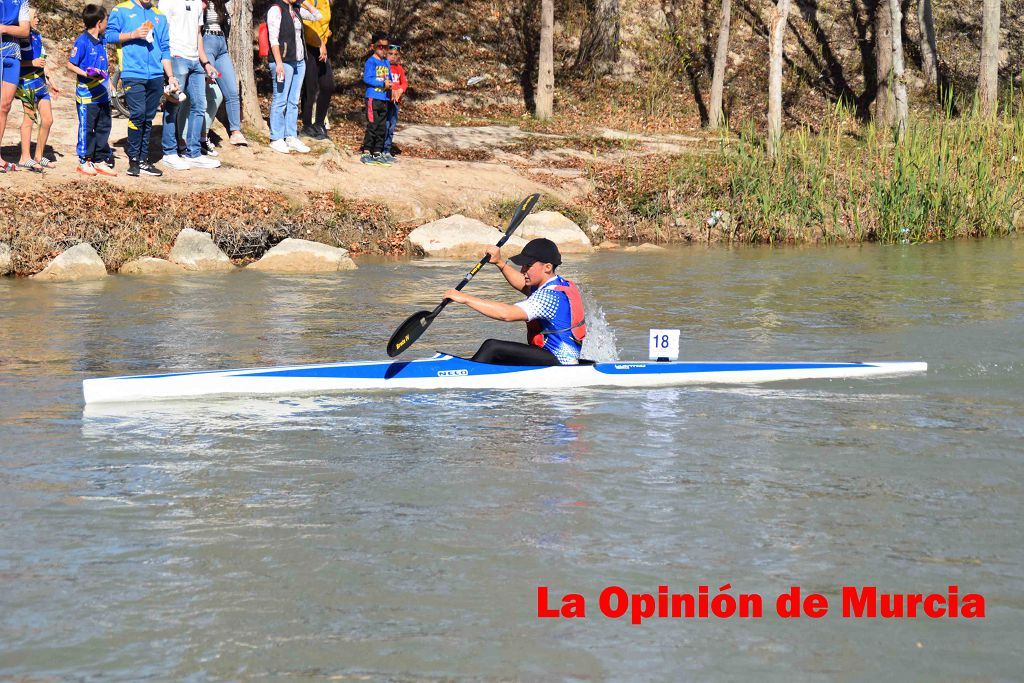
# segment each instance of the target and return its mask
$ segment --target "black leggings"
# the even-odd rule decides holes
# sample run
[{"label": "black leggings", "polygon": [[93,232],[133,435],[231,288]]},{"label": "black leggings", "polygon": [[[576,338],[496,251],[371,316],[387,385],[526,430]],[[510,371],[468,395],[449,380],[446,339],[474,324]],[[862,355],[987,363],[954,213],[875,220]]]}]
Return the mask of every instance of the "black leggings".
[{"label": "black leggings", "polygon": [[[302,124],[308,128],[312,122],[319,126],[324,125],[330,101],[335,89],[333,74],[333,70],[329,61],[322,61],[318,60],[319,48],[313,48],[306,46],[309,57],[306,62],[302,108]],[[314,103],[316,107],[316,118],[313,122]]]},{"label": "black leggings", "polygon": [[522,343],[488,338],[470,360],[476,362],[500,365],[545,366],[556,366],[560,364],[557,358],[550,352],[545,349]]},{"label": "black leggings", "polygon": [[362,150],[373,154],[382,152],[386,133],[387,100],[367,98],[367,126],[362,145]]}]

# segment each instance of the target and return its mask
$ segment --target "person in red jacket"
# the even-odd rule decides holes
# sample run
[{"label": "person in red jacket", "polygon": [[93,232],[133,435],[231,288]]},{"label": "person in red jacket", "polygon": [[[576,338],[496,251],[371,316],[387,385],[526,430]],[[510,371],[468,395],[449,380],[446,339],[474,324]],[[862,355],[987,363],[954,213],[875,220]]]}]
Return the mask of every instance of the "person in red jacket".
[{"label": "person in red jacket", "polygon": [[388,161],[394,162],[395,158],[392,153],[393,136],[397,125],[400,101],[408,87],[408,83],[405,71],[401,63],[401,47],[397,44],[389,44],[388,57],[392,81],[391,98],[388,103],[387,114],[385,122],[385,137],[383,152]]}]

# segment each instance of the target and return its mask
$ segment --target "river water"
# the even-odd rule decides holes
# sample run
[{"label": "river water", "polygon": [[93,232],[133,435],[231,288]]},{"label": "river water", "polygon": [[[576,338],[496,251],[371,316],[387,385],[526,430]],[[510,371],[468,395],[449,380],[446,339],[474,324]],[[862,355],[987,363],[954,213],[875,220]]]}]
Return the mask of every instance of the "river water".
[{"label": "river water", "polygon": [[[683,358],[699,360],[926,360],[927,375],[743,387],[581,391],[549,394],[477,391],[223,400],[84,414],[79,382],[91,376],[384,357],[384,343],[405,315],[432,306],[469,263],[363,262],[358,271],[320,277],[282,277],[243,272],[164,279],[109,278],[101,283],[58,285],[0,279],[0,677],[107,679],[650,679],[1019,678],[1024,668],[1024,371],[1024,243],[1003,240],[915,246],[729,250],[678,247],[652,255],[605,253],[571,260],[564,270],[582,283],[607,321],[594,352],[645,359],[649,327],[680,327]],[[605,585],[652,593],[663,583],[675,592],[696,593],[700,585],[764,595],[764,618],[652,619],[638,625],[601,615],[597,597]],[[903,593],[982,593],[986,618],[845,619],[840,594],[847,584]],[[407,355],[471,351],[483,336],[519,337],[520,331],[452,306]],[[793,586],[825,595],[831,609],[824,619],[777,617],[774,597]],[[537,619],[537,586],[587,597],[585,619]],[[515,300],[491,268],[468,291]]]}]

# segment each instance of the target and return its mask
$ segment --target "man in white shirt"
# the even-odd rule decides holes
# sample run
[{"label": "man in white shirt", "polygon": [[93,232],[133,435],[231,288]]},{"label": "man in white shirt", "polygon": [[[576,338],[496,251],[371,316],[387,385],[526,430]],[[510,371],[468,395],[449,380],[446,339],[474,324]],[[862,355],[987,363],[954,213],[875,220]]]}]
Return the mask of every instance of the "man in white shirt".
[{"label": "man in white shirt", "polygon": [[162,133],[163,163],[176,170],[186,170],[190,168],[216,168],[220,166],[220,161],[201,154],[200,136],[203,125],[206,105],[206,79],[217,76],[216,70],[208,61],[201,36],[201,27],[203,20],[203,9],[202,0],[159,0],[159,10],[168,17],[169,40],[173,74],[180,86],[179,93],[185,93],[189,113],[186,140],[186,151],[184,157],[178,155],[176,123],[178,107],[182,106],[173,92],[165,101]]}]

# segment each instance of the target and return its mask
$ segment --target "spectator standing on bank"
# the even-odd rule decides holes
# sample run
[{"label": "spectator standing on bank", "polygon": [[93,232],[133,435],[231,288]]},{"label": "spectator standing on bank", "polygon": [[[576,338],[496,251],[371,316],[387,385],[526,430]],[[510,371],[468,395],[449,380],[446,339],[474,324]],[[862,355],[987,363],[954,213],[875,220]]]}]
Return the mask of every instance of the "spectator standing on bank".
[{"label": "spectator standing on bank", "polygon": [[399,102],[408,88],[408,83],[405,71],[401,63],[401,48],[399,44],[391,43],[389,47],[388,54],[392,84],[390,100],[388,104],[385,126],[385,136],[382,153],[387,161],[394,162],[395,158],[392,154],[393,137],[397,126],[399,111]]},{"label": "spectator standing on bank", "polygon": [[[37,30],[39,19],[37,10],[30,11],[30,39],[22,45],[21,58],[21,73],[16,96],[23,102],[24,114],[21,126],[21,155],[18,165],[23,169],[39,172],[56,164],[44,156],[45,145],[53,122],[51,95],[56,98],[61,91],[50,83],[46,71],[46,54],[41,35]],[[35,157],[31,153],[31,138],[34,125],[38,120],[40,126]]]},{"label": "spectator standing on bank", "polygon": [[[28,0],[0,0],[0,140],[6,129],[7,119],[14,100],[20,76],[21,49],[18,40],[28,38],[30,30],[30,21]],[[17,165],[0,160],[0,173],[17,171]]]},{"label": "spectator standing on bank", "polygon": [[268,35],[271,52],[271,58],[268,65],[271,73],[273,92],[269,120],[271,147],[276,152],[287,154],[292,151],[307,153],[311,149],[300,141],[297,135],[299,96],[305,73],[305,51],[302,36],[303,20],[319,20],[323,15],[308,1],[292,0],[278,0],[268,9],[267,20]]},{"label": "spectator standing on bank", "polygon": [[392,82],[389,63],[386,57],[389,45],[387,33],[374,31],[371,38],[371,53],[364,64],[363,80],[367,87],[365,92],[367,124],[362,145],[362,155],[359,160],[365,164],[391,165],[383,153],[383,148],[386,131],[386,120]]},{"label": "spectator standing on bank", "polygon": [[207,58],[219,74],[215,80],[224,100],[225,112],[228,123],[229,141],[232,145],[249,145],[241,129],[240,99],[237,76],[227,46],[227,41],[230,30],[230,13],[232,0],[206,0],[204,12],[203,33],[202,38]]},{"label": "spectator standing on bank", "polygon": [[116,176],[113,153],[109,145],[109,136],[111,128],[111,106],[108,81],[108,60],[104,35],[107,23],[107,12],[101,5],[86,4],[81,12],[85,30],[74,42],[66,66],[68,70],[77,76],[76,101],[79,123],[76,153],[79,158],[78,172],[88,176],[102,175]]},{"label": "spectator standing on bank", "polygon": [[192,168],[209,169],[220,167],[220,160],[201,154],[200,137],[206,105],[206,79],[216,77],[216,70],[208,61],[201,35],[201,27],[203,23],[203,9],[199,0],[160,0],[160,10],[167,16],[169,28],[169,41],[173,73],[181,91],[186,94],[186,104],[189,108],[188,130],[186,140],[186,156],[178,156],[176,121],[180,98],[165,98],[162,130],[163,163],[174,170],[187,170]]},{"label": "spectator standing on bank", "polygon": [[105,34],[107,43],[120,44],[120,77],[129,114],[127,149],[129,164],[127,175],[132,176],[144,175],[158,177],[164,173],[150,162],[150,141],[153,120],[159,107],[166,77],[172,90],[177,90],[179,86],[172,69],[167,16],[152,5],[152,0],[127,0],[115,6],[110,15]]},{"label": "spectator standing on bank", "polygon": [[311,0],[313,7],[321,13],[321,18],[316,20],[304,20],[304,33],[307,55],[302,103],[303,135],[314,139],[325,140],[329,139],[325,125],[330,101],[335,89],[332,66],[328,57],[327,45],[331,32],[329,26],[331,14],[330,0]]},{"label": "spectator standing on bank", "polygon": [[[201,154],[216,158],[219,154],[209,138],[209,132],[216,118],[218,112],[225,99],[216,81],[208,78],[205,85],[205,107],[202,127],[199,137]],[[188,128],[190,124],[190,108],[185,106],[179,106],[176,120],[179,156],[183,156],[186,148],[185,141],[188,135]]]}]

